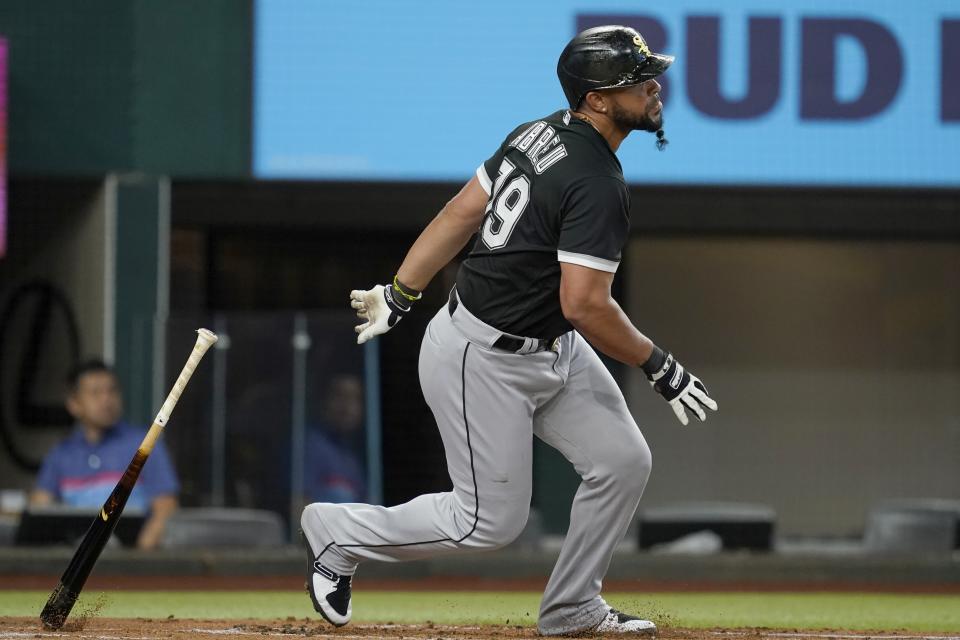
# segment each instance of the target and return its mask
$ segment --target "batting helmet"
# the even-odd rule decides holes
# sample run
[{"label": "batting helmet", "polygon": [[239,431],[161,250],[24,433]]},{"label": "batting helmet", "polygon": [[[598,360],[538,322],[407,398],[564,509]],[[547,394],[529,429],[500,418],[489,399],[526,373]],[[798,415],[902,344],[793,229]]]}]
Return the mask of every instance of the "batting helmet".
[{"label": "batting helmet", "polygon": [[641,34],[634,29],[626,26],[613,25],[590,28],[576,35],[566,46],[560,56],[557,67],[558,77],[571,108],[577,109],[587,92],[634,85],[662,74],[674,60],[674,56],[664,55],[651,52]]}]

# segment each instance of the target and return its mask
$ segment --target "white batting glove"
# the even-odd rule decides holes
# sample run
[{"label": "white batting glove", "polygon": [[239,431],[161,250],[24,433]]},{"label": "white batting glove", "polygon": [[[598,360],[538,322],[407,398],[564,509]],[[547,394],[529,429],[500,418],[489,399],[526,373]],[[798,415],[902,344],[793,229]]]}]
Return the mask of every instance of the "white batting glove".
[{"label": "white batting glove", "polygon": [[685,409],[691,410],[701,422],[706,420],[705,407],[715,411],[719,408],[717,404],[710,396],[704,384],[694,375],[688,371],[675,359],[673,355],[655,347],[653,355],[642,367],[655,391],[664,397],[683,426],[689,424]]},{"label": "white batting glove", "polygon": [[369,290],[354,290],[350,292],[351,306],[356,312],[357,317],[366,321],[354,327],[357,334],[357,343],[362,344],[374,337],[385,333],[398,323],[406,313],[410,310],[412,303],[392,294],[392,284],[377,285]]}]

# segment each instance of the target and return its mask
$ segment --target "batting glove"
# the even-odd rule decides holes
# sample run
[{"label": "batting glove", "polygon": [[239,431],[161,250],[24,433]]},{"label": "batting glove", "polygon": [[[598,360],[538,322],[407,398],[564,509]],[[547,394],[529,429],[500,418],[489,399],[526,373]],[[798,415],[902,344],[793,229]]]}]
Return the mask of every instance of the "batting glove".
[{"label": "batting glove", "polygon": [[350,292],[351,306],[356,312],[357,317],[366,321],[354,328],[358,334],[357,343],[362,344],[376,336],[385,333],[394,327],[411,308],[413,300],[406,299],[400,294],[394,294],[394,286],[390,284],[376,286],[369,290],[354,290]]},{"label": "batting glove", "polygon": [[670,405],[682,425],[689,424],[685,409],[692,411],[702,423],[706,418],[704,407],[717,411],[718,404],[710,397],[706,388],[700,380],[688,371],[669,353],[655,347],[652,356],[642,367],[655,391],[661,395]]}]

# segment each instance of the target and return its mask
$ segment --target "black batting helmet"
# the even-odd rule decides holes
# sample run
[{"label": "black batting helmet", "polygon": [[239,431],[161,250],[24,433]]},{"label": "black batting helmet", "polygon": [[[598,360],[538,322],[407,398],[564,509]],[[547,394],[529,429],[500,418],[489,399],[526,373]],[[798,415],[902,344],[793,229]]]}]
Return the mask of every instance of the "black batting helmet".
[{"label": "black batting helmet", "polygon": [[651,52],[641,34],[633,28],[616,25],[589,28],[575,36],[566,46],[560,56],[557,67],[558,76],[566,97],[572,109],[577,109],[587,92],[634,85],[662,74],[674,60],[674,56],[664,55]]}]

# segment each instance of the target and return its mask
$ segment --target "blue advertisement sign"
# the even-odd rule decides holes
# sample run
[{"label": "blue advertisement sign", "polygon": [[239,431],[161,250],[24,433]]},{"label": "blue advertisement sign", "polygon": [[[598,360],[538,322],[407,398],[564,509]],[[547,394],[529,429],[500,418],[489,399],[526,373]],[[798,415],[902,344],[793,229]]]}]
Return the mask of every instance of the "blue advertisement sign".
[{"label": "blue advertisement sign", "polygon": [[599,4],[582,0],[451,2],[256,0],[255,39],[254,174],[269,179],[467,180],[515,126],[567,107],[554,70],[560,50],[579,29],[604,24],[625,24],[641,30],[652,49],[678,57],[663,78],[664,126],[670,145],[660,153],[650,133],[634,132],[618,151],[627,179],[635,184],[830,185],[960,187],[960,5],[954,0],[927,0],[907,5],[893,0],[788,0],[772,3],[755,0],[680,0],[657,4],[612,0]]}]

